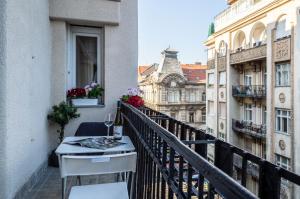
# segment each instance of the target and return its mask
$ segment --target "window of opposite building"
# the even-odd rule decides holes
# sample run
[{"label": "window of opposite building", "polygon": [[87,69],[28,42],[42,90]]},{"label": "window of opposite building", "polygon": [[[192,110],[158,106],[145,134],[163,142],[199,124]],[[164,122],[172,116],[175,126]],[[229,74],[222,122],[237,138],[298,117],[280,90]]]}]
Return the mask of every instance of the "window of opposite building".
[{"label": "window of opposite building", "polygon": [[252,119],[253,115],[253,111],[252,104],[244,104],[244,120],[248,122],[252,122],[253,118]]},{"label": "window of opposite building", "polygon": [[219,117],[225,119],[226,117],[226,103],[222,102],[220,102],[219,105]]},{"label": "window of opposite building", "polygon": [[207,134],[213,135],[214,133],[213,129],[208,127],[206,131]]},{"label": "window of opposite building", "polygon": [[283,109],[276,109],[276,118],[275,127],[276,125],[275,131],[278,133],[282,133],[289,134],[291,130],[290,128],[291,122],[291,111]]},{"label": "window of opposite building", "polygon": [[209,73],[208,76],[208,86],[213,86],[214,84],[215,78],[214,73]]},{"label": "window of opposite building", "polygon": [[180,100],[180,96],[179,91],[174,90],[168,91],[167,95],[168,93],[168,102],[171,103],[178,103]]},{"label": "window of opposite building", "polygon": [[226,137],[225,133],[221,132],[218,133],[218,138],[223,141],[226,141]]},{"label": "window of opposite building", "polygon": [[212,101],[208,101],[208,114],[210,115],[214,115],[214,102]]},{"label": "window of opposite building", "polygon": [[219,85],[222,86],[226,86],[226,72],[220,72],[219,75]]},{"label": "window of opposite building", "polygon": [[195,113],[193,112],[189,112],[189,121],[190,123],[194,123],[195,122],[194,117],[195,117]]},{"label": "window of opposite building", "polygon": [[290,64],[288,63],[277,63],[275,67],[276,67],[276,86],[290,86]]},{"label": "window of opposite building", "polygon": [[205,107],[203,110],[202,108],[201,114],[202,122],[205,123],[206,121],[206,112]]},{"label": "window of opposite building", "polygon": [[88,83],[95,82],[101,85],[103,84],[103,71],[104,71],[102,58],[103,48],[103,34],[101,28],[97,28],[83,27],[73,26],[70,28],[69,47],[69,58],[68,71],[68,87],[69,89],[77,87],[78,88],[84,88]]},{"label": "window of opposite building", "polygon": [[281,167],[285,169],[290,170],[291,168],[290,159],[284,156],[278,154],[274,154],[276,155],[276,164]]}]

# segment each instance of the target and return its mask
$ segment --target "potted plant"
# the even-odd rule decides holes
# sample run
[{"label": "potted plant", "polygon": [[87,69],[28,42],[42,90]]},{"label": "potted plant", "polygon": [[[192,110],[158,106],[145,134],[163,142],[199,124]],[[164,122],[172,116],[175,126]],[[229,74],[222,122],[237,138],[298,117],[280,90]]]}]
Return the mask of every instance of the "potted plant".
[{"label": "potted plant", "polygon": [[130,88],[129,90],[128,88],[128,92],[127,94],[122,96],[122,101],[123,101],[137,108],[138,108],[144,105],[144,101],[142,97],[140,96],[143,92],[138,88]]},{"label": "potted plant", "polygon": [[[48,114],[47,119],[50,121],[55,123],[59,125],[59,130],[58,128],[57,133],[59,133],[59,138],[58,136],[59,141],[59,145],[63,140],[65,127],[72,119],[77,118],[81,115],[77,113],[77,109],[71,105],[70,105],[65,102],[62,102],[58,105],[54,105],[52,108],[52,109],[51,113]],[[49,157],[49,165],[54,166],[58,166],[58,160],[56,155],[55,154],[55,150],[53,150],[51,155]]]},{"label": "potted plant", "polygon": [[77,88],[69,90],[68,89],[67,96],[71,101],[71,103],[75,106],[93,106],[98,105],[98,101],[100,96],[102,96],[103,92],[103,88],[98,84],[93,82],[94,83],[92,83],[88,85],[84,87],[86,88]]}]

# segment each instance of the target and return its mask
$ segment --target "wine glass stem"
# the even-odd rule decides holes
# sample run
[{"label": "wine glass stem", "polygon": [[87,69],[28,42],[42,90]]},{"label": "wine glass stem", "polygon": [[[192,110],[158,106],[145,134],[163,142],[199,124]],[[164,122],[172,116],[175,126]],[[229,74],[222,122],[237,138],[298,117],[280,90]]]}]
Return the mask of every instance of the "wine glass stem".
[{"label": "wine glass stem", "polygon": [[108,126],[107,131],[107,136],[109,136],[110,128],[110,126]]}]

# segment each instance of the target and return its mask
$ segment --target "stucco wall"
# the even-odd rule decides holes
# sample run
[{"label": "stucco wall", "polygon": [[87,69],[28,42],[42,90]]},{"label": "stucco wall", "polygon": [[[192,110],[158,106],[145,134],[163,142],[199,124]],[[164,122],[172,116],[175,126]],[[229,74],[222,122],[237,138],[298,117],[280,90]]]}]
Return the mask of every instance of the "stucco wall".
[{"label": "stucco wall", "polygon": [[50,104],[50,83],[51,51],[51,44],[48,0],[27,0],[25,4],[17,0],[11,0],[7,2],[7,18],[6,22],[7,34],[6,78],[5,82],[6,86],[5,92],[6,110],[6,167],[6,177],[0,182],[6,181],[4,199],[11,199],[24,183],[25,183],[41,164],[47,160],[48,148],[48,123],[46,117]]},{"label": "stucco wall", "polygon": [[[105,78],[104,82],[105,86],[105,107],[81,108],[78,109],[81,115],[81,117],[71,122],[66,129],[66,136],[74,135],[75,132],[81,122],[92,122],[103,121],[105,116],[108,112],[115,111],[117,102],[121,95],[126,93],[128,88],[137,86],[137,71],[136,71],[138,56],[138,29],[137,0],[132,0],[128,1],[120,1],[120,22],[118,26],[113,26],[108,24],[103,26],[104,28],[105,39],[104,56]],[[54,74],[59,74],[60,77],[52,77],[56,80],[52,82],[52,95],[52,103],[57,103],[65,99],[66,80],[61,77],[67,77],[66,63],[67,55],[62,52],[67,48],[63,45],[67,42],[66,33],[63,23],[68,25],[68,21],[64,22],[59,22],[52,20],[51,24],[53,35],[52,34],[53,40],[59,39],[60,41],[53,45],[53,58],[55,70]],[[76,24],[76,22],[69,22],[69,24]],[[89,24],[89,20],[83,23]],[[56,51],[60,49],[61,53]],[[81,21],[79,25],[83,25]]]}]

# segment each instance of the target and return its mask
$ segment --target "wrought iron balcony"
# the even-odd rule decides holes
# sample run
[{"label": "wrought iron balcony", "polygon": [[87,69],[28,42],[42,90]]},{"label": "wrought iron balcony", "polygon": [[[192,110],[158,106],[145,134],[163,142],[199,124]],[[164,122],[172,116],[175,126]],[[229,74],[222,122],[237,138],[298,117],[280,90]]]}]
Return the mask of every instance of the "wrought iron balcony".
[{"label": "wrought iron balcony", "polygon": [[266,126],[264,125],[258,125],[251,122],[243,121],[241,121],[233,119],[232,122],[232,129],[236,132],[243,133],[251,136],[257,138],[265,138],[266,136]]},{"label": "wrought iron balcony", "polygon": [[236,86],[232,86],[232,95],[235,97],[243,97],[258,98],[262,98],[266,96],[266,87],[263,85],[234,85]]},{"label": "wrought iron balcony", "polygon": [[[137,109],[122,102],[121,110],[124,121],[124,133],[130,137],[134,144],[138,153],[136,178],[133,186],[134,194],[134,198],[197,198],[246,198],[279,198],[282,178],[294,183],[300,185],[300,176],[277,166],[269,162],[251,154],[201,131],[161,113],[145,107],[140,109]],[[247,169],[249,162],[258,165],[259,191],[258,197],[245,188],[247,183]],[[233,179],[234,157],[236,154],[242,158],[241,171],[242,175],[240,184]],[[213,164],[207,161],[208,156],[207,151],[208,144],[214,145]]]}]

